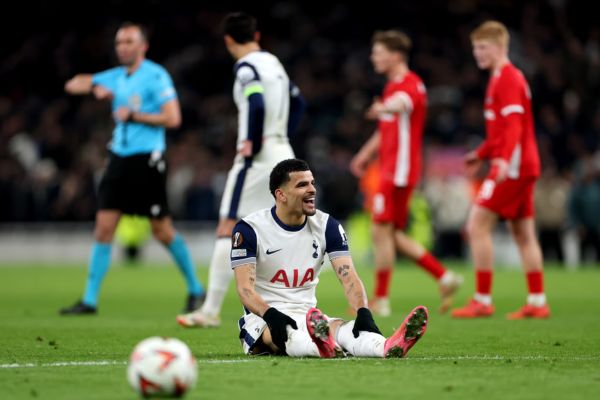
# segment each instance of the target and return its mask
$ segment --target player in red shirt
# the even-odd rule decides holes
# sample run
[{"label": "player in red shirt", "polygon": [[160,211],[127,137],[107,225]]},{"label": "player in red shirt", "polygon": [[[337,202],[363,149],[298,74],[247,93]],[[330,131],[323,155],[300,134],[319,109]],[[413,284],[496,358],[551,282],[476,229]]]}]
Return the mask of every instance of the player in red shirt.
[{"label": "player in red shirt", "polygon": [[375,259],[375,297],[370,306],[374,313],[384,316],[391,314],[389,299],[389,286],[397,250],[421,266],[438,281],[442,300],[440,311],[444,312],[451,306],[452,296],[462,282],[463,278],[449,271],[421,245],[407,236],[403,231],[407,220],[409,200],[414,187],[418,184],[420,178],[422,137],[427,103],[426,89],[420,77],[408,69],[408,55],[411,45],[410,39],[402,32],[392,30],[377,32],[373,35],[371,58],[375,71],[386,76],[388,80],[384,90],[382,99],[376,99],[367,111],[367,118],[378,121],[378,128],[353,159],[350,166],[353,173],[360,178],[364,172],[367,165],[378,153],[380,169],[379,189],[373,198],[373,236]]},{"label": "player in red shirt", "polygon": [[526,305],[517,311],[507,315],[507,319],[547,318],[550,314],[543,288],[543,262],[541,250],[535,232],[533,192],[536,180],[540,173],[540,164],[531,107],[531,94],[524,76],[508,59],[509,34],[505,26],[497,21],[487,21],[472,32],[471,37],[474,57],[480,69],[489,70],[491,75],[487,88],[484,106],[484,114],[486,122],[486,139],[480,147],[466,155],[465,160],[468,174],[474,175],[480,167],[483,160],[490,160],[491,170],[482,185],[470,213],[466,227],[476,272],[476,292],[473,299],[465,306],[452,311],[452,316],[458,318],[471,318],[491,316],[494,312],[491,295],[493,258],[492,232],[499,218],[507,220],[512,235],[519,249],[528,284],[529,294]]}]

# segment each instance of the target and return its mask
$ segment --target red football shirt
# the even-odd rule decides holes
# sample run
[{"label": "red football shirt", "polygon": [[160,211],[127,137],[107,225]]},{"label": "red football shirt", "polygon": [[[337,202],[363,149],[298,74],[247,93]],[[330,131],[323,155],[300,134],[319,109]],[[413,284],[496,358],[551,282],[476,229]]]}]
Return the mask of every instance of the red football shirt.
[{"label": "red football shirt", "polygon": [[479,157],[483,159],[504,158],[509,164],[508,177],[514,179],[522,177],[536,177],[540,175],[540,162],[534,128],[534,124],[531,105],[531,93],[522,72],[509,62],[498,72],[491,77],[487,87],[484,105],[484,115],[486,122],[486,140],[477,150]]},{"label": "red football shirt", "polygon": [[384,103],[393,98],[399,97],[409,106],[407,111],[400,113],[391,113],[382,115],[379,119],[380,142],[379,155],[382,183],[391,183],[399,187],[413,186],[417,184],[420,178],[421,170],[422,135],[425,121],[427,99],[425,86],[419,76],[410,71],[401,80],[389,81],[385,86],[382,99]]}]

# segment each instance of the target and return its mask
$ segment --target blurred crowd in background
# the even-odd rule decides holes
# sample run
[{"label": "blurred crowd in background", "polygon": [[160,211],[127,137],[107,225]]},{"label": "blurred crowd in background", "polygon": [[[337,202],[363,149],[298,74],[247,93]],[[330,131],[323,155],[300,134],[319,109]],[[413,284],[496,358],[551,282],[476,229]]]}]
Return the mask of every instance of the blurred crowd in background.
[{"label": "blurred crowd in background", "polygon": [[385,79],[374,74],[369,59],[371,36],[376,29],[401,28],[413,38],[410,67],[422,76],[428,90],[429,106],[425,136],[425,172],[422,191],[428,200],[435,229],[439,235],[461,232],[472,191],[460,168],[460,156],[480,142],[484,135],[482,104],[487,75],[477,70],[471,54],[469,34],[484,19],[495,18],[505,23],[511,32],[510,58],[525,73],[531,86],[543,175],[537,187],[537,213],[542,245],[559,259],[563,256],[557,242],[564,230],[576,231],[584,244],[600,247],[600,26],[584,1],[474,1],[369,2],[358,5],[280,1],[252,5],[203,2],[193,6],[179,1],[134,3],[117,0],[90,6],[92,11],[76,18],[54,3],[34,2],[17,12],[27,16],[18,30],[4,26],[0,68],[0,222],[61,221],[90,221],[95,215],[95,190],[104,167],[113,126],[109,104],[87,97],[68,97],[63,91],[64,82],[78,72],[97,72],[115,66],[113,39],[118,25],[126,19],[146,24],[150,31],[149,58],[164,65],[173,77],[183,111],[183,127],[168,133],[169,201],[175,219],[215,221],[226,174],[235,155],[236,111],[231,95],[234,64],[224,46],[218,23],[227,12],[242,9],[258,17],[262,46],[280,58],[307,101],[307,111],[293,143],[297,156],[310,161],[320,190],[319,207],[343,220],[362,208],[362,192],[347,168],[352,157],[376,126],[362,117],[372,98],[381,92]]}]

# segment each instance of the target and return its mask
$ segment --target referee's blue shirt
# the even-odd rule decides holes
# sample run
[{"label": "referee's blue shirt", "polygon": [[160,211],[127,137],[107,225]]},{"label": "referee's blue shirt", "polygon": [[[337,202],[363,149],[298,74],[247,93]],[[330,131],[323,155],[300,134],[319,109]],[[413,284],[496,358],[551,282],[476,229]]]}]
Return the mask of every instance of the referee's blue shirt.
[{"label": "referee's blue shirt", "polygon": [[[144,60],[138,69],[133,74],[128,75],[126,67],[122,66],[116,67],[93,75],[92,84],[102,86],[113,92],[112,111],[120,107],[126,107],[136,112],[155,114],[159,113],[163,104],[177,98],[175,89],[171,78],[167,71],[160,65],[149,60]],[[166,148],[165,127],[155,126],[133,122],[122,122],[117,120],[109,150],[118,155],[124,157],[136,154],[151,153],[155,151],[164,152]]]}]

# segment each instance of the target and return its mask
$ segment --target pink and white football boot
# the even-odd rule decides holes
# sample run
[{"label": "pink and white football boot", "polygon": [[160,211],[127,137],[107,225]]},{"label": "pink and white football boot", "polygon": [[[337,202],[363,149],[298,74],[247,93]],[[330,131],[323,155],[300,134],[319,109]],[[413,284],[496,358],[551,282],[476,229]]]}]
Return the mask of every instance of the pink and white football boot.
[{"label": "pink and white football boot", "polygon": [[429,316],[427,307],[423,306],[417,306],[410,312],[401,325],[385,342],[384,347],[384,357],[389,358],[398,358],[405,357],[408,352],[414,345],[424,334],[427,328],[428,320]]}]

